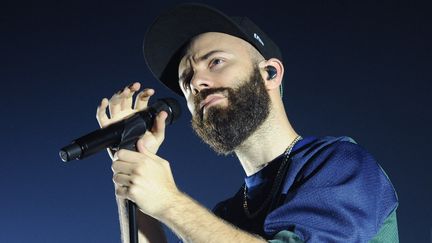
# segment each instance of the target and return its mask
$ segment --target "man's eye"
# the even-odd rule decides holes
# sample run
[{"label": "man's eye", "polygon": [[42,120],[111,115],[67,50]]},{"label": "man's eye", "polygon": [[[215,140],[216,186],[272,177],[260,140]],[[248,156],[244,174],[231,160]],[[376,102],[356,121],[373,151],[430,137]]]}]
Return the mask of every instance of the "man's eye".
[{"label": "man's eye", "polygon": [[219,58],[214,58],[216,59],[212,59],[212,61],[210,63],[210,67],[213,67],[220,64],[224,62],[224,60]]}]

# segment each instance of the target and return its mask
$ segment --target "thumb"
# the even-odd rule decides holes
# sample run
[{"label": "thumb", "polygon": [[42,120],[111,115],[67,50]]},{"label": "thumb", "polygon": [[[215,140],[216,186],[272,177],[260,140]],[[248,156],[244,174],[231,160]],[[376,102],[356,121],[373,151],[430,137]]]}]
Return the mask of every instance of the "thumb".
[{"label": "thumb", "polygon": [[151,131],[155,138],[160,142],[164,140],[165,134],[165,126],[166,128],[165,120],[167,119],[168,115],[168,113],[164,111],[161,111],[156,117],[152,128]]},{"label": "thumb", "polygon": [[137,143],[137,146],[138,152],[143,153],[148,153],[149,151],[146,147],[146,146],[143,140],[141,139],[139,139]]},{"label": "thumb", "polygon": [[156,154],[150,151],[149,148],[146,147],[144,141],[142,140],[138,140],[137,144],[138,152],[147,156],[153,159],[155,159],[159,158]]}]

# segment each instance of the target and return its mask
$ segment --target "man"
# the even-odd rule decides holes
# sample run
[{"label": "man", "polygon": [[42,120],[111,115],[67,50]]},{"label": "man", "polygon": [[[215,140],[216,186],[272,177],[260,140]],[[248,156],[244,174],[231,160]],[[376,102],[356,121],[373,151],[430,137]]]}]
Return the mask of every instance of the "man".
[{"label": "man", "polygon": [[[144,53],[148,66],[157,79],[174,91],[185,97],[192,116],[192,124],[195,132],[219,154],[235,153],[246,173],[245,184],[233,197],[218,204],[212,213],[176,188],[168,162],[156,154],[164,138],[166,112],[162,112],[156,117],[154,127],[137,142],[138,152],[121,150],[114,155],[112,165],[121,222],[123,241],[128,242],[127,214],[124,205],[125,198],[134,201],[140,210],[138,217],[140,242],[161,242],[165,241],[159,222],[163,223],[173,230],[183,241],[198,242],[390,242],[398,241],[396,221],[397,198],[390,181],[372,156],[349,137],[301,137],[293,129],[285,112],[282,100],[282,83],[284,68],[280,51],[270,38],[247,18],[231,18],[210,7],[197,4],[184,4],[162,14],[150,28],[144,41]],[[114,95],[110,100],[103,99],[97,113],[99,124],[104,127],[146,107],[149,99],[155,91],[147,88],[138,94],[132,109],[133,96],[140,88],[140,83],[135,83]],[[109,106],[110,119],[105,112]]]}]

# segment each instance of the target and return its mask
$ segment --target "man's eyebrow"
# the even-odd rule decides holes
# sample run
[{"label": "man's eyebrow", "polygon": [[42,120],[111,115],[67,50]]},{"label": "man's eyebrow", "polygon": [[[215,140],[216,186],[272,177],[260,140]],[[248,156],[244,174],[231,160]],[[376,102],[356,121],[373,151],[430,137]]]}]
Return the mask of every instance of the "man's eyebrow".
[{"label": "man's eyebrow", "polygon": [[[208,52],[200,57],[196,58],[197,59],[197,63],[207,60],[209,57],[217,53],[225,53],[230,54],[230,53],[224,50],[216,49],[217,50],[212,50]],[[182,72],[182,73],[179,78],[179,80],[183,80],[187,75],[187,74],[189,67]]]},{"label": "man's eyebrow", "polygon": [[222,50],[212,50],[208,52],[202,56],[198,58],[197,57],[198,62],[207,60],[209,57],[215,54],[220,52],[227,53],[229,52]]}]

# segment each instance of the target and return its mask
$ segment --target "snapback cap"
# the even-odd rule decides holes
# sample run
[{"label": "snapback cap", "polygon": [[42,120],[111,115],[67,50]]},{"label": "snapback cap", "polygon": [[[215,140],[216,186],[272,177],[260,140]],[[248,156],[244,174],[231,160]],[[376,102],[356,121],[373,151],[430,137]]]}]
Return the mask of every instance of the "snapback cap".
[{"label": "snapback cap", "polygon": [[170,10],[162,13],[149,28],[144,38],[143,49],[145,60],[150,70],[155,77],[167,87],[181,96],[183,95],[178,83],[178,67],[186,46],[192,38],[200,34],[208,32],[218,32],[228,34],[245,40],[257,49],[265,59],[276,58],[282,61],[282,55],[278,46],[257,26],[252,21],[246,17],[230,17],[218,10],[207,5],[195,3],[188,3],[179,5]]}]

